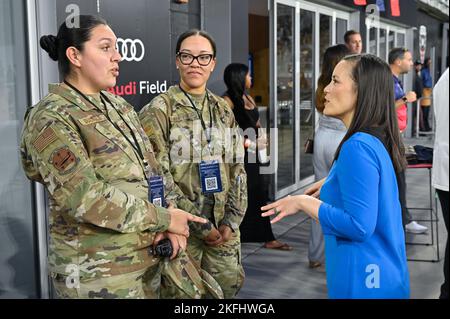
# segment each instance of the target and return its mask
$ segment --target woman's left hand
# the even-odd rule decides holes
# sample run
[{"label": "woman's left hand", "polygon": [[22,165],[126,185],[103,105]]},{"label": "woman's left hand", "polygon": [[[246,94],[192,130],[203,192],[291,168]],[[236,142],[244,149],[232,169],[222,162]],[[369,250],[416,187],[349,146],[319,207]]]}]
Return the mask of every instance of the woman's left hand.
[{"label": "woman's left hand", "polygon": [[261,211],[267,211],[260,216],[266,217],[271,215],[277,214],[275,218],[271,220],[272,224],[277,222],[287,216],[292,215],[296,213],[300,210],[299,205],[300,198],[297,196],[290,196],[290,195],[286,197],[268,205],[261,207]]}]

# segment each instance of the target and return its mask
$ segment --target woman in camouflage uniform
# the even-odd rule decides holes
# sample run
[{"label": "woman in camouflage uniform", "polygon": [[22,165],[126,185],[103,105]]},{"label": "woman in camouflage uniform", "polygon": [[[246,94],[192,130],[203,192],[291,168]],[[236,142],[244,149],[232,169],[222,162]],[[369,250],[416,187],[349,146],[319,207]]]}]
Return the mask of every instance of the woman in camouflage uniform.
[{"label": "woman in camouflage uniform", "polygon": [[79,26],[70,28],[63,22],[57,36],[43,36],[40,41],[41,47],[49,53],[50,58],[58,62],[60,72],[64,79],[63,83],[49,85],[49,94],[27,112],[22,135],[21,150],[23,165],[26,174],[30,179],[44,184],[49,193],[50,213],[49,269],[57,295],[63,298],[136,298],[159,297],[160,277],[154,275],[160,259],[150,252],[157,233],[165,233],[170,239],[174,247],[172,258],[186,245],[186,238],[189,234],[188,222],[206,222],[179,209],[157,207],[149,202],[148,178],[159,173],[151,145],[140,124],[137,114],[126,101],[105,91],[115,85],[119,70],[120,55],[115,48],[117,37],[103,19],[91,16],[79,16]]},{"label": "woman in camouflage uniform", "polygon": [[154,98],[140,113],[141,122],[154,147],[157,159],[161,165],[167,182],[174,183],[175,192],[166,196],[175,202],[179,208],[210,220],[205,224],[192,226],[187,250],[207,272],[213,276],[222,288],[225,298],[233,298],[242,286],[244,274],[241,262],[239,226],[247,208],[247,185],[244,164],[244,154],[243,141],[232,111],[228,106],[225,100],[205,88],[216,62],[216,45],[207,33],[197,30],[189,30],[179,37],[176,48],[176,64],[181,80],[179,85],[170,87],[168,91]]}]

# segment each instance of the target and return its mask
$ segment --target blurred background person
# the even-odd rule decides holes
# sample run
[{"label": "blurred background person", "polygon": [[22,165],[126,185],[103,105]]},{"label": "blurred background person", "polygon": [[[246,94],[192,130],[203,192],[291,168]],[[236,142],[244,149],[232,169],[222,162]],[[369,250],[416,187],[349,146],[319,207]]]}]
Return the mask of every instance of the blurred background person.
[{"label": "blurred background person", "polygon": [[[399,78],[400,76],[409,72],[413,65],[412,53],[407,48],[394,48],[389,53],[388,60],[394,81],[394,86],[395,106],[397,114],[398,126],[401,134],[403,133],[407,126],[407,103],[412,103],[416,101],[417,97],[415,91],[404,92],[403,85]],[[400,201],[402,209],[402,218],[405,229],[408,232],[417,234],[424,233],[428,228],[414,221],[408,210],[406,202],[406,180],[405,171],[402,171],[397,173]]]},{"label": "blurred background person", "polygon": [[421,120],[422,125],[421,130],[426,132],[431,131],[431,127],[429,123],[429,115],[430,107],[432,103],[431,99],[432,95],[433,80],[432,79],[430,67],[431,67],[431,58],[427,57],[424,62],[421,72],[422,83],[423,85],[421,105],[422,117],[422,122]]},{"label": "blurred background person", "polygon": [[[333,71],[338,62],[350,52],[346,45],[340,44],[327,48],[324,54],[321,72],[318,82],[316,93],[316,108],[318,112],[319,119],[314,138],[313,167],[316,181],[323,179],[327,176],[332,165],[336,150],[345,134],[347,129],[341,120],[323,114],[324,109],[325,97],[324,89],[331,81]],[[309,244],[309,250],[308,255],[310,268],[318,267],[325,262],[325,254],[324,239],[321,227],[316,221],[312,220]]]},{"label": "blurred background person", "polygon": [[224,79],[227,89],[224,98],[232,109],[238,124],[243,131],[249,130],[253,130],[254,134],[244,135],[246,148],[245,157],[245,169],[247,173],[248,197],[248,207],[245,215],[240,227],[242,242],[264,242],[264,247],[269,249],[292,250],[292,247],[285,243],[276,240],[272,230],[269,218],[261,218],[260,213],[260,207],[266,204],[268,200],[267,192],[263,178],[260,174],[260,168],[261,164],[257,156],[250,156],[256,160],[249,160],[249,151],[258,154],[258,151],[267,148],[267,141],[266,136],[257,134],[261,126],[258,109],[252,97],[245,92],[251,88],[252,80],[247,66],[239,63],[232,63],[225,68],[224,75]]},{"label": "blurred background person", "polygon": [[417,109],[417,104],[422,96],[423,84],[421,75],[422,65],[420,60],[416,60],[414,63],[415,72],[414,81],[414,91],[416,94],[417,101],[415,102],[415,106],[413,112],[412,111],[413,117],[413,129],[412,134],[414,135],[415,134],[417,129],[419,129],[416,125],[417,118],[419,115],[419,123],[423,122],[422,121],[421,116],[421,111]]},{"label": "blurred background person", "polygon": [[361,54],[363,49],[362,39],[360,33],[354,30],[349,30],[344,34],[344,38],[345,44],[352,55],[353,54]]}]

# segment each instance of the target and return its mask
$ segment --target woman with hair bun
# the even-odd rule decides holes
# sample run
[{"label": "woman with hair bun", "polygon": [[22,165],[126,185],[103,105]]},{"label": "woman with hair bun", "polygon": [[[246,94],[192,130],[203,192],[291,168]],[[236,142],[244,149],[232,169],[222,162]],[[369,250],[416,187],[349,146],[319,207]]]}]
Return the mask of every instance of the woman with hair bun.
[{"label": "woman with hair bun", "polygon": [[[81,15],[79,19],[80,25],[76,28],[68,28],[65,23],[61,25],[57,36],[47,35],[40,38],[40,44],[53,60],[57,61],[63,82],[49,85],[49,94],[27,111],[21,141],[21,151],[23,167],[28,178],[44,184],[48,191],[50,203],[49,230],[49,270],[57,296],[61,298],[151,298],[166,297],[160,293],[160,279],[158,272],[160,258],[152,253],[152,245],[164,237],[168,237],[173,247],[172,260],[186,248],[186,239],[189,234],[188,222],[206,222],[202,219],[178,209],[158,207],[151,200],[154,194],[147,180],[161,175],[149,141],[141,126],[137,115],[131,105],[121,98],[105,91],[115,85],[119,72],[120,55],[116,49],[116,36],[104,19],[98,17]],[[199,297],[198,291],[185,290],[181,297]]]}]

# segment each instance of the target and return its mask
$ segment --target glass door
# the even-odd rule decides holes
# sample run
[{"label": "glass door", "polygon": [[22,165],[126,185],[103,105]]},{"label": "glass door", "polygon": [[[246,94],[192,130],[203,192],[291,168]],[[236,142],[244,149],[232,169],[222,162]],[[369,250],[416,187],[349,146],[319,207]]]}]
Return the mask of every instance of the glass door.
[{"label": "glass door", "polygon": [[271,33],[270,56],[271,61],[270,88],[270,118],[271,126],[274,131],[271,141],[274,146],[271,153],[275,171],[273,178],[272,194],[274,199],[287,195],[314,181],[313,156],[304,152],[304,145],[307,139],[314,135],[315,125],[315,95],[316,83],[324,51],[332,44],[337,36],[342,37],[348,26],[349,14],[305,1],[283,0],[272,0],[270,4]]},{"label": "glass door", "polygon": [[299,156],[295,153],[299,150],[298,129],[298,111],[296,107],[298,97],[297,74],[299,67],[296,63],[298,52],[298,17],[295,12],[298,12],[298,4],[294,1],[289,1],[275,0],[272,4],[272,52],[271,56],[272,61],[271,65],[272,77],[271,94],[272,100],[271,115],[276,133],[276,142],[275,160],[276,164],[275,181],[275,192],[277,197],[285,195],[295,190],[298,178],[299,160]]},{"label": "glass door", "polygon": [[305,153],[304,146],[307,139],[313,137],[314,133],[315,111],[314,103],[315,93],[315,56],[315,13],[312,11],[300,9],[300,32],[299,36],[300,44],[300,103],[299,107],[300,127],[300,147],[299,151],[300,155],[300,182],[314,174],[313,165],[313,155]]},{"label": "glass door", "polygon": [[0,54],[2,58],[0,62],[0,94],[2,98],[0,105],[0,165],[0,299],[21,298],[40,298],[39,294],[36,240],[35,231],[35,216],[32,205],[32,198],[31,185],[24,175],[20,159],[19,146],[26,106],[30,104],[28,86],[30,73],[27,67],[26,20],[24,1],[2,0],[0,4]]}]

